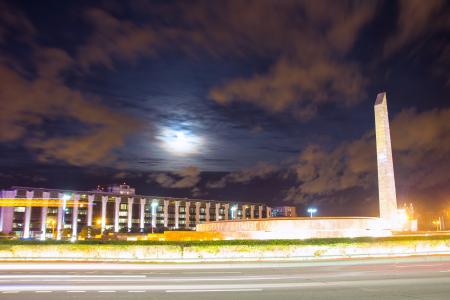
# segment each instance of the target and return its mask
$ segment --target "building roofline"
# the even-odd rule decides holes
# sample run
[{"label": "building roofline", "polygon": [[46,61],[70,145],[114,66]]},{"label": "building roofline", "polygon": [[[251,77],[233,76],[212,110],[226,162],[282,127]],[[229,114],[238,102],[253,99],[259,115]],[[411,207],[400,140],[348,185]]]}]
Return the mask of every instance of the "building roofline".
[{"label": "building roofline", "polygon": [[217,200],[206,199],[188,198],[182,198],[167,196],[143,195],[135,194],[131,195],[127,195],[109,192],[92,190],[88,191],[77,190],[61,189],[46,188],[34,187],[16,186],[12,186],[9,190],[20,189],[39,190],[48,191],[69,192],[74,193],[87,194],[91,193],[115,196],[120,196],[124,197],[129,196],[129,197],[162,198],[169,198],[174,200],[187,201],[199,201],[208,202],[221,203],[226,202],[230,203],[232,202],[249,205],[255,204],[258,205],[264,205],[269,206],[265,203],[257,202],[241,202],[237,201]]}]

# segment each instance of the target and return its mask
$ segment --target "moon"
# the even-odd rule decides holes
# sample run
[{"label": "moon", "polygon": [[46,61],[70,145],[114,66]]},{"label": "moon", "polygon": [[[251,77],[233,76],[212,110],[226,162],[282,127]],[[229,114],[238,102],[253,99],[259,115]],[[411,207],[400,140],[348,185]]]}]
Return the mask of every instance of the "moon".
[{"label": "moon", "polygon": [[176,155],[186,155],[198,153],[199,150],[202,143],[202,139],[198,136],[194,135],[193,133],[186,130],[177,130],[165,128],[161,135],[161,139],[163,148],[169,152]]}]

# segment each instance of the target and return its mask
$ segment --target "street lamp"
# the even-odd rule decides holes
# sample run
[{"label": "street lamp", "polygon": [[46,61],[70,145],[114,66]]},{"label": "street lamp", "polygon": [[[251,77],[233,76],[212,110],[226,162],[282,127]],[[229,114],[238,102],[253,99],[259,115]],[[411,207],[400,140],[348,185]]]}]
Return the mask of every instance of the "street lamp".
[{"label": "street lamp", "polygon": [[307,211],[310,215],[310,218],[312,218],[314,213],[318,212],[317,211],[317,209],[315,208],[308,208]]},{"label": "street lamp", "polygon": [[230,211],[231,209],[231,217],[233,221],[235,217],[235,212],[238,208],[238,206],[236,205],[232,207],[231,207]]},{"label": "street lamp", "polygon": [[154,200],[151,204],[152,220],[152,235],[154,232],[154,227],[156,227],[156,209],[158,206],[158,202]]}]

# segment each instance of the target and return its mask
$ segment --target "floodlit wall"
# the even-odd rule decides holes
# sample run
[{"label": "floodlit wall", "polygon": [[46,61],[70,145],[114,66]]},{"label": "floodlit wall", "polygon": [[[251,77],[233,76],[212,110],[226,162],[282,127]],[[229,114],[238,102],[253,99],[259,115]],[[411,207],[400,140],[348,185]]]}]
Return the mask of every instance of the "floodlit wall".
[{"label": "floodlit wall", "polygon": [[350,217],[346,218],[276,218],[259,220],[229,221],[211,222],[197,225],[197,231],[202,232],[221,232],[226,239],[296,239],[319,238],[352,237],[377,236],[387,236],[391,235],[390,230],[384,229],[382,221],[379,218]]}]

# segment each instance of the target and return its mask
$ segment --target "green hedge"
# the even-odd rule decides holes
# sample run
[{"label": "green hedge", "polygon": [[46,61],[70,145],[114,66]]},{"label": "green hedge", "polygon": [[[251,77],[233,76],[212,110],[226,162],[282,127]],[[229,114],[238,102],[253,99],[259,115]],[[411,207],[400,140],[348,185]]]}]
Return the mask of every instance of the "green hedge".
[{"label": "green hedge", "polygon": [[235,245],[260,246],[281,245],[327,245],[342,244],[365,243],[374,243],[394,241],[402,242],[415,241],[435,241],[450,240],[450,235],[433,235],[431,236],[397,236],[377,238],[368,237],[356,238],[330,238],[316,239],[294,240],[231,240],[209,241],[103,241],[99,240],[79,241],[74,243],[69,241],[59,241],[49,240],[45,241],[31,240],[0,240],[0,245],[56,245],[63,244],[96,245],[169,245],[186,247],[193,246],[218,246]]}]

